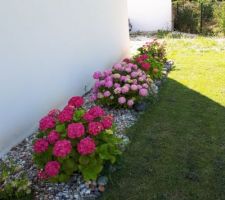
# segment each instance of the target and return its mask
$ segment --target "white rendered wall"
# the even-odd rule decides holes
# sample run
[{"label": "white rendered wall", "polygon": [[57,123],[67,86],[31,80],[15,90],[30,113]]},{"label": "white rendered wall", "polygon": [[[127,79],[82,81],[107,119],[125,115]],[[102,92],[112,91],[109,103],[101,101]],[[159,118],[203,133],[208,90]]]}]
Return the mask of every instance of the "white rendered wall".
[{"label": "white rendered wall", "polygon": [[95,70],[102,70],[110,67],[116,62],[123,58],[128,54],[129,40],[128,30],[127,5],[126,0],[15,0],[0,0],[0,155],[1,155],[34,131],[37,126],[39,119],[44,115],[52,108],[58,108],[64,105],[70,96],[81,95],[85,92],[85,85],[88,89],[93,85],[92,74]]},{"label": "white rendered wall", "polygon": [[172,7],[171,0],[128,0],[128,15],[130,20],[133,27],[132,31],[136,32],[137,31],[148,31],[167,30],[171,30],[172,24]]}]

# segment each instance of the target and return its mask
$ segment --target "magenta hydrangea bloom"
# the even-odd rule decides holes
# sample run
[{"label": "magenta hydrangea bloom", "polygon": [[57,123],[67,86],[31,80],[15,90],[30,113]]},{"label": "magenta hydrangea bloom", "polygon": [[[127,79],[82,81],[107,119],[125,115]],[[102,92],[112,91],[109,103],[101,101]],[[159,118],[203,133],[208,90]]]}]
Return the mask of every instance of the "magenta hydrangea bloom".
[{"label": "magenta hydrangea bloom", "polygon": [[81,107],[84,103],[84,101],[83,97],[77,96],[72,97],[68,102],[68,105],[75,106],[73,107],[78,108]]},{"label": "magenta hydrangea bloom", "polygon": [[58,109],[54,109],[50,111],[49,110],[48,116],[55,118],[57,118],[60,112],[60,110]]},{"label": "magenta hydrangea bloom", "polygon": [[91,108],[88,112],[88,113],[96,118],[99,117],[103,116],[105,113],[105,112],[102,108],[98,106],[95,106]]},{"label": "magenta hydrangea bloom", "polygon": [[43,180],[47,179],[48,177],[46,173],[44,172],[46,171],[40,170],[39,169],[38,173],[37,177],[38,175],[38,179]]},{"label": "magenta hydrangea bloom", "polygon": [[39,129],[42,131],[46,131],[44,130],[50,129],[55,127],[55,119],[51,116],[46,116],[40,120],[39,125]]},{"label": "magenta hydrangea bloom", "polygon": [[48,134],[47,139],[50,144],[54,144],[55,142],[59,140],[60,136],[60,135],[57,131],[53,130]]},{"label": "magenta hydrangea bloom", "polygon": [[72,148],[71,142],[67,140],[59,140],[61,141],[57,141],[54,146],[53,150],[53,154],[54,156],[63,158],[65,157],[71,152]]},{"label": "magenta hydrangea bloom", "polygon": [[68,137],[72,139],[79,138],[83,135],[84,135],[85,131],[85,129],[82,123],[71,123],[73,124],[69,124],[68,127],[67,131],[68,133]]},{"label": "magenta hydrangea bloom", "polygon": [[108,116],[104,117],[101,121],[102,124],[105,129],[108,129],[112,127],[113,123],[113,117],[111,116]]},{"label": "magenta hydrangea bloom", "polygon": [[74,108],[70,106],[68,106],[64,108],[63,111],[61,111],[58,117],[59,121],[62,123],[66,122],[70,122],[72,120],[74,111]]},{"label": "magenta hydrangea bloom", "polygon": [[87,112],[83,115],[83,119],[84,119],[88,122],[90,122],[94,120],[96,118],[88,112]]},{"label": "magenta hydrangea bloom", "polygon": [[45,166],[45,173],[46,173],[48,177],[53,177],[58,175],[60,170],[60,163],[56,161],[49,161]]},{"label": "magenta hydrangea bloom", "polygon": [[142,89],[141,88],[139,92],[140,96],[147,96],[148,94],[148,90],[143,88]]},{"label": "magenta hydrangea bloom", "polygon": [[88,155],[92,154],[95,150],[96,149],[96,145],[94,141],[94,140],[89,137],[87,137],[83,139],[78,143],[77,147],[77,151],[82,155]]},{"label": "magenta hydrangea bloom", "polygon": [[48,150],[49,143],[48,142],[46,139],[40,138],[42,139],[38,139],[34,144],[33,148],[35,153],[42,153]]},{"label": "magenta hydrangea bloom", "polygon": [[120,104],[125,104],[126,102],[126,98],[125,97],[122,97],[118,98],[119,105]]},{"label": "magenta hydrangea bloom", "polygon": [[103,123],[97,122],[90,122],[88,126],[88,130],[89,134],[96,136],[97,135],[103,131],[104,129],[103,125],[101,124]]}]

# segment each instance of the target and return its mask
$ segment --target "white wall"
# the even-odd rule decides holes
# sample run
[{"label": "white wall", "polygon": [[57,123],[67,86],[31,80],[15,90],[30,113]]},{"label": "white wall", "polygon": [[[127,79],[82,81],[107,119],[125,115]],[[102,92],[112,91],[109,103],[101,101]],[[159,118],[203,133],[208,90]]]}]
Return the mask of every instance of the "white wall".
[{"label": "white wall", "polygon": [[86,85],[89,89],[93,82],[91,74],[96,70],[101,70],[111,67],[113,63],[117,62],[128,54],[129,40],[128,36],[127,13],[127,7],[126,0],[20,0],[0,0],[0,154],[2,154],[25,137],[32,133],[37,126],[39,119],[44,115],[52,108],[60,107],[66,103],[69,97],[83,94]]},{"label": "white wall", "polygon": [[171,0],[128,0],[128,15],[130,20],[133,27],[132,31],[148,31],[167,30],[171,30],[172,24],[172,9]]}]

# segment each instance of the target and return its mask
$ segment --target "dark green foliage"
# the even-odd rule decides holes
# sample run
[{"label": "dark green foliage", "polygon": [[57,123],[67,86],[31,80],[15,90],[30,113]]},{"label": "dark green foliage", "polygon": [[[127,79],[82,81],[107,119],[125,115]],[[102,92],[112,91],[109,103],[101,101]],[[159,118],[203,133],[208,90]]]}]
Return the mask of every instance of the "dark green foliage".
[{"label": "dark green foliage", "polygon": [[224,2],[211,1],[207,0],[197,1],[198,0],[194,1],[174,1],[173,5],[174,27],[175,30],[184,32],[193,33],[200,33],[206,35],[217,35],[221,33],[225,33],[225,27]]}]

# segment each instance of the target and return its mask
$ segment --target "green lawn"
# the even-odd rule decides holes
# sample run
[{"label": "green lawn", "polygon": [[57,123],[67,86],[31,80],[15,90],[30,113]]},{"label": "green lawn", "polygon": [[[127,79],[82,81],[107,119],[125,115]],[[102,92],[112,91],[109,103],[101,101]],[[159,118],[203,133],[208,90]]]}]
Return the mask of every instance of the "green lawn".
[{"label": "green lawn", "polygon": [[145,113],[141,115],[137,123],[126,132],[131,139],[131,143],[123,156],[124,162],[122,169],[116,172],[112,176],[112,180],[102,198],[105,200],[195,200],[225,200],[225,85],[225,42],[206,38],[186,39],[177,39],[167,38],[168,50],[168,57],[174,60],[176,65],[176,69],[170,73],[168,81],[164,85],[160,92],[160,99],[156,104],[149,107]]}]

